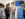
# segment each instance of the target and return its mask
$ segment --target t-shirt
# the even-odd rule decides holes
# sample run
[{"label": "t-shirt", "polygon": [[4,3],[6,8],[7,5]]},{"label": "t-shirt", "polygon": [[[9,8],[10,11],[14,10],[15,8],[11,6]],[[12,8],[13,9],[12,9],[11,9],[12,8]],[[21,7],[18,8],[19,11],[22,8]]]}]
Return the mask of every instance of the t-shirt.
[{"label": "t-shirt", "polygon": [[16,10],[15,6],[12,6],[11,8],[11,12],[14,12]]}]

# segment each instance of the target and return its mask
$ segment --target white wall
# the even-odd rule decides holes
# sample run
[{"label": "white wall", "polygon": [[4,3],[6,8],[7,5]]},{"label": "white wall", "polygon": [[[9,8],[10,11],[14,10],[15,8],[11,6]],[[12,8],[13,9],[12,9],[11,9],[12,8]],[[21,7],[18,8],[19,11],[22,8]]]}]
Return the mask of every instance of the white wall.
[{"label": "white wall", "polygon": [[15,0],[0,0],[0,4],[1,3],[5,4],[13,2]]},{"label": "white wall", "polygon": [[[14,0],[0,0],[0,3],[3,3],[5,5],[8,3],[10,3],[10,7],[11,6],[11,2],[14,2]],[[5,7],[6,7],[7,6],[5,6]]]}]

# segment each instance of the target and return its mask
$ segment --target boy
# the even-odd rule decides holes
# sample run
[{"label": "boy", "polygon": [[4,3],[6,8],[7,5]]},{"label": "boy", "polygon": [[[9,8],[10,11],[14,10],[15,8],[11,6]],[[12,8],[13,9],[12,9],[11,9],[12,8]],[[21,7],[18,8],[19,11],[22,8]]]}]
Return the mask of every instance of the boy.
[{"label": "boy", "polygon": [[6,6],[6,7],[5,11],[6,19],[10,19],[9,16],[10,18],[10,13],[9,15],[10,9],[9,8],[10,4],[8,3]]},{"label": "boy", "polygon": [[11,10],[12,14],[12,19],[15,19],[15,9],[16,9],[14,5],[14,2],[12,2]]},{"label": "boy", "polygon": [[24,5],[24,1],[21,1],[21,5],[18,9],[17,14],[17,19],[23,19],[23,11]]}]

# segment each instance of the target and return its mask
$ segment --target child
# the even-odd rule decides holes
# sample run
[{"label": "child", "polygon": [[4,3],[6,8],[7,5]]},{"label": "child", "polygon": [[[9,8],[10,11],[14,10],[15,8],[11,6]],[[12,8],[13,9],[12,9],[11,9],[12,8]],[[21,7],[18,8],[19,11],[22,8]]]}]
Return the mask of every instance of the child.
[{"label": "child", "polygon": [[22,6],[18,7],[17,14],[17,19],[23,19],[23,11],[24,5],[24,1],[21,1],[21,5]]}]

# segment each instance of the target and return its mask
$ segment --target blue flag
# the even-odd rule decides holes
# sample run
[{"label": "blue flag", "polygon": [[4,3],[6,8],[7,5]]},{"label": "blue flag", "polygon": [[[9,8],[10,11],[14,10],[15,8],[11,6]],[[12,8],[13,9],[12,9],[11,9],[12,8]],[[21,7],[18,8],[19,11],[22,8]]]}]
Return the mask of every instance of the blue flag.
[{"label": "blue flag", "polygon": [[15,4],[15,6],[20,6],[20,1],[16,1]]}]

